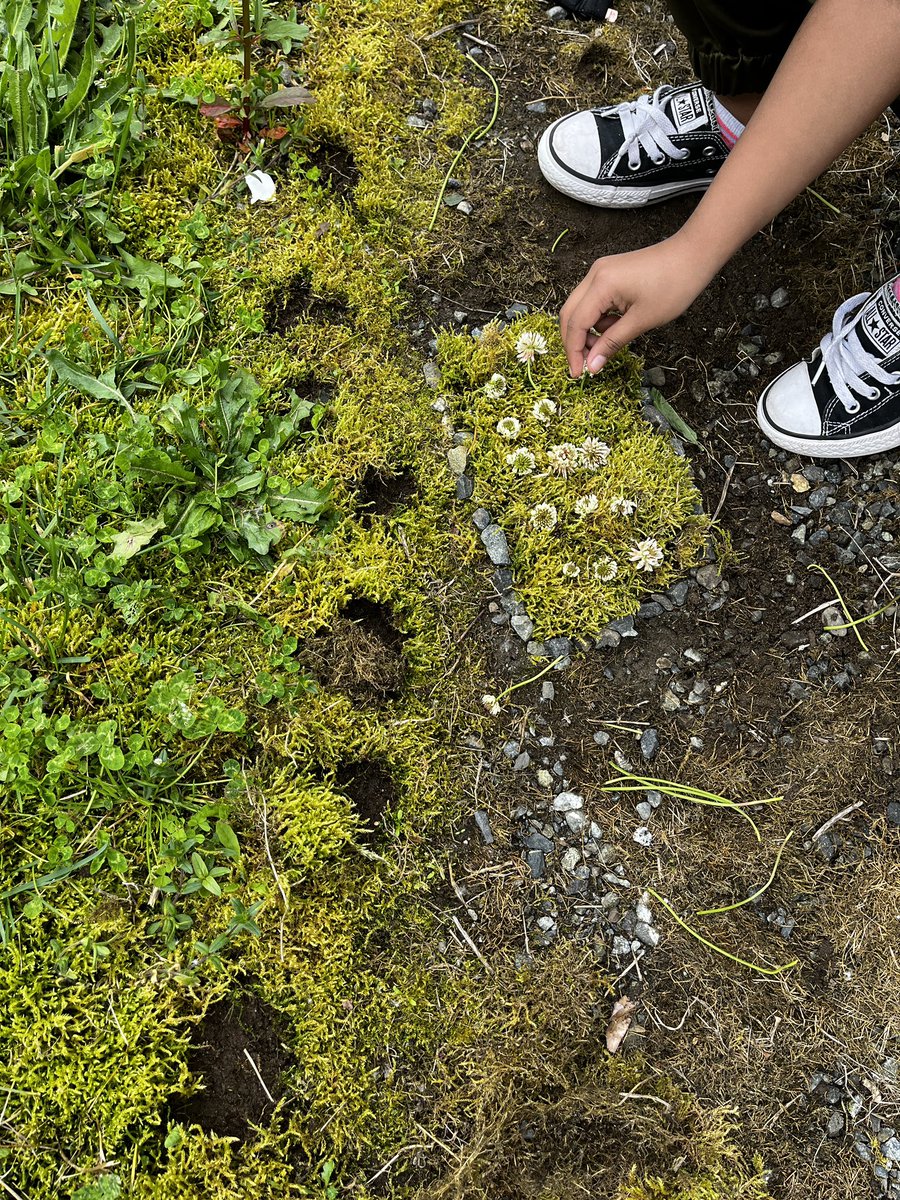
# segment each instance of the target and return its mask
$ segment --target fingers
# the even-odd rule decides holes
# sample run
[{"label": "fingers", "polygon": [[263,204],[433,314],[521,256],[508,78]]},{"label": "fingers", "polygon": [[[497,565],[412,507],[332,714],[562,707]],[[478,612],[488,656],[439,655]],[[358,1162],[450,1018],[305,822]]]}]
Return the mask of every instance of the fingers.
[{"label": "fingers", "polygon": [[610,310],[621,306],[609,283],[603,281],[597,263],[573,292],[560,313],[561,334],[571,376],[577,380],[589,366],[589,362],[598,340],[618,318],[610,314]]},{"label": "fingers", "polygon": [[601,326],[597,327],[600,335],[586,353],[586,368],[592,375],[603,369],[609,359],[626,347],[635,337],[644,332],[648,326],[642,319],[639,311],[633,306],[624,315],[605,319]]}]

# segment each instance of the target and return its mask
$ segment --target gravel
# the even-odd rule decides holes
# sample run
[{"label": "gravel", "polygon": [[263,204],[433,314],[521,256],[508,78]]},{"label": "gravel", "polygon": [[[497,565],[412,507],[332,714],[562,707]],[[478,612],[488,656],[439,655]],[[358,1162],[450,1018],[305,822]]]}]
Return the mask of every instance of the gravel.
[{"label": "gravel", "polygon": [[489,558],[494,565],[505,566],[510,564],[509,550],[506,536],[502,528],[497,523],[492,523],[481,529],[481,539]]},{"label": "gravel", "polygon": [[660,747],[660,742],[658,731],[654,728],[648,728],[642,734],[640,740],[640,747],[641,753],[646,762],[651,762],[656,756]]},{"label": "gravel", "polygon": [[485,844],[490,846],[494,841],[494,835],[490,823],[487,812],[480,809],[474,812],[473,817]]},{"label": "gravel", "polygon": [[584,805],[584,798],[575,793],[565,791],[558,794],[553,801],[553,808],[555,812],[564,813],[582,809]]}]

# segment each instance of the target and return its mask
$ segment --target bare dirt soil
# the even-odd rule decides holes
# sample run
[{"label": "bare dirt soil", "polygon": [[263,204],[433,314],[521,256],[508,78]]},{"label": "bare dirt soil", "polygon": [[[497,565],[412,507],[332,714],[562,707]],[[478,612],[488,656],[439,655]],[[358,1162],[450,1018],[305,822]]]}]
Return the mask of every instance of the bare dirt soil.
[{"label": "bare dirt soil", "polygon": [[[895,602],[899,574],[900,459],[817,464],[774,451],[759,434],[753,415],[757,393],[786,364],[811,352],[844,297],[874,287],[897,271],[898,124],[886,116],[815,187],[822,199],[807,192],[735,257],[685,317],[645,338],[639,348],[666,398],[699,436],[687,449],[708,512],[715,513],[729,552],[689,587],[680,605],[655,596],[617,646],[577,654],[573,668],[553,677],[554,697],[541,699],[541,683],[522,693],[519,721],[501,730],[479,793],[497,838],[458,879],[468,899],[481,897],[481,936],[512,938],[525,956],[542,952],[537,917],[553,914],[557,936],[584,940],[617,978],[616,991],[640,1000],[639,1030],[626,1045],[639,1045],[654,1072],[669,1072],[705,1100],[734,1107],[747,1148],[763,1154],[776,1197],[893,1195],[894,1177],[873,1175],[880,1133],[898,1120],[900,846],[897,800],[898,740],[897,636],[895,609],[856,630],[824,628],[847,621],[821,568],[831,575],[855,618]],[[481,325],[514,304],[556,310],[596,257],[645,245],[672,234],[692,209],[687,199],[642,212],[600,212],[559,197],[539,177],[534,150],[542,127],[563,112],[690,77],[686,61],[661,6],[629,4],[622,11],[614,50],[603,32],[566,21],[511,39],[482,23],[467,26],[480,61],[497,73],[501,99],[498,123],[464,190],[475,211],[415,290],[423,345],[440,323]],[[580,879],[560,864],[566,848],[584,849],[586,834],[570,834],[534,781],[535,767],[559,762],[631,886],[620,903],[605,902],[603,878]],[[647,822],[654,841],[646,850],[633,842],[639,794],[605,794],[598,789],[626,762],[641,772],[740,798],[781,795],[784,801],[757,811],[762,842],[740,819],[665,797]],[[661,941],[622,961],[610,953],[615,936],[633,937],[635,900],[650,886],[684,914],[745,899],[767,882],[776,848],[788,837],[775,880],[763,897],[730,913],[692,920],[715,943],[759,964],[798,963],[778,978],[756,974],[703,947],[654,904]],[[486,584],[481,635],[495,670],[521,678],[534,671]],[[543,876],[523,879],[522,861],[533,838],[548,842]],[[647,763],[637,740],[645,729],[657,730],[661,749]],[[506,878],[505,890],[484,882],[484,855]],[[473,824],[463,838],[472,847],[482,840]],[[773,308],[770,297],[783,287],[788,303]],[[530,768],[513,769],[523,750],[530,752]]]}]

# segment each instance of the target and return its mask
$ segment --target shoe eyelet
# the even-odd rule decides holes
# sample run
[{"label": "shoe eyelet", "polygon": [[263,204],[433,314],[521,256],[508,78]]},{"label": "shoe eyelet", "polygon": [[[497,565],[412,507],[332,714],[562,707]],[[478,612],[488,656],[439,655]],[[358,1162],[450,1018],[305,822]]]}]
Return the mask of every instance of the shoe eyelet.
[{"label": "shoe eyelet", "polygon": [[632,172],[636,172],[640,170],[641,166],[640,162],[634,165],[630,163],[628,165],[628,170]]},{"label": "shoe eyelet", "polygon": [[665,156],[654,157],[651,161],[654,165],[659,166],[664,165],[665,161]]},{"label": "shoe eyelet", "polygon": [[877,388],[871,388],[868,392],[868,399],[873,402],[878,400],[880,394]]},{"label": "shoe eyelet", "polygon": [[859,401],[853,400],[845,405],[846,410],[849,414],[854,415],[860,411],[860,405]]},{"label": "shoe eyelet", "polygon": [[702,151],[702,155],[706,158],[711,158],[717,156],[717,151],[715,146],[711,145],[706,145]]}]

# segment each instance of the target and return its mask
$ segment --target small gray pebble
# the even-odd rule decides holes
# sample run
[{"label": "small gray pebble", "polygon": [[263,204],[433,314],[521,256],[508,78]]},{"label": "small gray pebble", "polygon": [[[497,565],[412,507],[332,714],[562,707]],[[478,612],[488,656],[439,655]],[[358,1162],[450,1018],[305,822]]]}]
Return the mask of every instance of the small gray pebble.
[{"label": "small gray pebble", "polygon": [[647,369],[644,373],[644,381],[649,386],[659,388],[663,388],[666,383],[666,377],[665,370],[659,366],[655,366]]},{"label": "small gray pebble", "polygon": [[642,821],[645,822],[649,820],[654,810],[651,804],[647,801],[641,801],[635,806],[637,814]]},{"label": "small gray pebble", "polygon": [[522,751],[516,758],[513,763],[513,771],[522,771],[528,768],[531,762],[530,754],[526,751]]},{"label": "small gray pebble", "polygon": [[423,364],[422,369],[423,376],[427,386],[435,390],[440,385],[441,379],[441,374],[437,363],[432,360],[428,360]]},{"label": "small gray pebble", "polygon": [[470,477],[464,474],[459,474],[456,480],[456,496],[457,500],[462,501],[468,500],[472,495],[474,491],[474,482]]},{"label": "small gray pebble", "polygon": [[465,470],[467,463],[467,452],[464,446],[459,445],[451,448],[447,453],[447,462],[452,472],[456,475],[462,474]]},{"label": "small gray pebble", "polygon": [[539,850],[529,850],[526,856],[526,861],[533,878],[538,879],[542,878],[545,872],[545,857],[543,852]]},{"label": "small gray pebble", "polygon": [[886,814],[888,822],[894,825],[900,826],[900,802],[896,801],[890,801],[887,806]]},{"label": "small gray pebble", "polygon": [[547,640],[547,651],[550,657],[554,658],[568,656],[571,650],[571,642],[568,637],[556,636]]},{"label": "small gray pebble", "polygon": [[657,730],[653,728],[648,728],[642,734],[640,740],[640,748],[643,758],[648,762],[652,761],[656,756],[660,747],[660,740]]},{"label": "small gray pebble", "polygon": [[481,540],[492,563],[499,566],[509,565],[510,561],[508,545],[505,533],[498,524],[492,523],[483,528],[481,532]]},{"label": "small gray pebble", "polygon": [[769,298],[771,306],[774,308],[779,309],[787,306],[789,302],[789,294],[785,288],[781,287],[774,291]]},{"label": "small gray pebble", "polygon": [[845,1126],[845,1120],[842,1112],[833,1112],[829,1118],[827,1123],[826,1130],[827,1135],[832,1138],[838,1138],[843,1134]]},{"label": "small gray pebble", "polygon": [[490,846],[494,841],[494,836],[490,824],[487,811],[479,809],[474,812],[474,819],[485,844]]},{"label": "small gray pebble", "polygon": [[542,701],[551,702],[555,699],[555,688],[553,682],[546,680],[542,684],[541,695]]},{"label": "small gray pebble", "polygon": [[492,522],[491,514],[485,508],[478,508],[472,515],[472,520],[477,529],[481,531],[485,530]]},{"label": "small gray pebble", "polygon": [[610,741],[610,735],[604,731],[598,731],[593,734],[593,741],[600,746],[606,746]]},{"label": "small gray pebble", "polygon": [[455,206],[456,211],[467,217],[472,215],[474,211],[474,208],[470,201],[466,200],[462,200],[459,204]]},{"label": "small gray pebble", "polygon": [[521,640],[527,643],[531,638],[534,628],[534,623],[526,614],[522,613],[512,617],[510,622],[512,627]]}]

